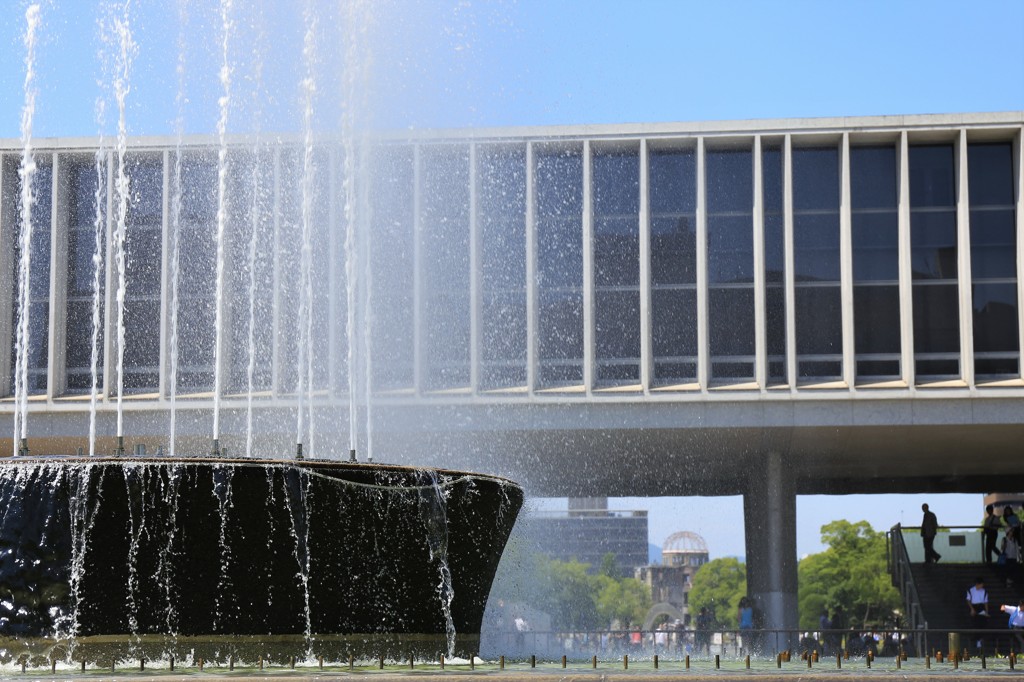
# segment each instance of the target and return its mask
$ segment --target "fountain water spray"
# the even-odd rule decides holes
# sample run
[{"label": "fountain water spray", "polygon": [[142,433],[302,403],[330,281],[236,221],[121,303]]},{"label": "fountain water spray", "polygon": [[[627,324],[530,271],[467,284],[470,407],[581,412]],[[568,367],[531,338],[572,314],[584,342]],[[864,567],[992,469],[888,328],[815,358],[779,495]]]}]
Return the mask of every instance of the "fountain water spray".
[{"label": "fountain water spray", "polygon": [[170,357],[169,378],[169,428],[168,441],[169,455],[174,457],[176,448],[176,406],[178,365],[179,321],[180,238],[182,206],[182,155],[184,122],[186,39],[186,30],[188,22],[187,0],[179,0],[178,7],[179,18],[178,57],[176,68],[178,87],[176,98],[176,138],[170,206],[170,218],[171,228],[168,242],[171,298],[169,321],[169,353]]},{"label": "fountain water spray", "polygon": [[114,90],[118,108],[118,130],[116,150],[117,159],[115,185],[117,200],[115,239],[115,259],[118,277],[118,286],[116,294],[117,316],[117,363],[116,367],[117,381],[117,455],[123,455],[123,398],[124,384],[123,375],[125,336],[124,318],[126,290],[126,228],[130,186],[130,180],[125,168],[125,158],[127,147],[126,101],[130,90],[129,81],[131,66],[136,47],[132,38],[130,23],[131,0],[125,0],[122,16],[113,21],[120,49],[117,56],[114,84]]},{"label": "fountain water spray", "polygon": [[20,217],[20,252],[18,278],[18,325],[16,339],[16,361],[15,386],[16,408],[14,418],[14,452],[28,455],[27,438],[28,353],[31,341],[29,324],[31,293],[30,287],[32,227],[32,211],[35,200],[33,180],[37,168],[32,148],[32,130],[35,108],[35,55],[36,33],[40,23],[40,4],[31,4],[25,12],[26,29],[24,39],[26,54],[25,59],[24,102],[21,120],[22,155],[19,170],[21,189],[19,201]]},{"label": "fountain water spray", "polygon": [[89,456],[95,456],[97,402],[99,389],[99,369],[100,346],[102,278],[104,266],[103,256],[106,231],[106,213],[104,202],[107,192],[107,153],[102,131],[105,118],[105,101],[101,98],[96,99],[96,121],[101,132],[98,146],[94,158],[96,181],[94,193],[94,211],[93,230],[94,236],[92,298],[92,324],[90,358],[91,381],[89,427]]},{"label": "fountain water spray", "polygon": [[304,16],[305,33],[303,43],[303,60],[305,75],[301,83],[303,114],[303,166],[301,180],[301,210],[302,240],[300,260],[299,335],[297,371],[298,376],[297,395],[297,458],[302,458],[302,445],[305,429],[306,391],[308,391],[309,427],[309,442],[312,450],[314,431],[312,405],[313,394],[312,313],[313,304],[312,283],[312,238],[313,186],[315,169],[313,155],[313,105],[316,88],[315,74],[317,18],[311,0],[307,0]]},{"label": "fountain water spray", "polygon": [[[359,58],[363,49],[360,38],[370,17],[362,1],[353,0],[346,5],[346,15],[343,20],[344,40],[342,141],[344,158],[344,211],[346,231],[345,240],[345,262],[347,305],[346,331],[347,337],[350,461],[356,461],[358,375],[356,369],[356,345],[357,284],[356,275],[358,270],[357,233],[363,219],[361,209],[366,207],[357,191],[366,184],[356,182],[357,174],[365,170],[363,160],[366,146],[357,142],[359,96],[364,90],[367,78],[365,60]],[[370,346],[368,342],[364,351],[368,358]]]},{"label": "fountain water spray", "polygon": [[222,38],[221,46],[222,60],[219,77],[223,92],[219,100],[219,115],[217,124],[218,144],[218,173],[216,235],[216,280],[213,414],[213,455],[220,455],[220,407],[222,388],[222,358],[224,342],[223,327],[225,248],[225,227],[227,220],[227,179],[229,167],[227,156],[227,143],[226,139],[231,88],[231,68],[229,62],[229,48],[233,24],[231,16],[232,0],[221,0],[220,11]]},{"label": "fountain water spray", "polygon": [[254,70],[253,107],[253,122],[254,134],[250,186],[252,194],[249,212],[250,239],[248,247],[248,313],[247,346],[248,352],[246,374],[247,380],[246,433],[245,457],[253,457],[253,396],[255,388],[255,373],[256,361],[255,346],[256,300],[257,281],[256,274],[260,218],[262,211],[263,191],[261,153],[261,117],[262,111],[261,100],[263,81],[263,54],[265,35],[262,11],[258,15],[259,35],[254,42],[253,53]]}]

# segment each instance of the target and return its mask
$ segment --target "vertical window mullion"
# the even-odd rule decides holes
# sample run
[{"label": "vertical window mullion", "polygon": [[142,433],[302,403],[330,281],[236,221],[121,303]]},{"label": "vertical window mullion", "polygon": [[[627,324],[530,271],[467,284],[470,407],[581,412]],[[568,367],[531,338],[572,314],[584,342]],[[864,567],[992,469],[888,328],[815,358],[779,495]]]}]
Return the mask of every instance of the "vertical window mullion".
[{"label": "vertical window mullion", "polygon": [[47,378],[47,397],[49,401],[65,392],[67,379],[66,364],[67,294],[68,254],[67,184],[62,177],[65,173],[62,169],[60,156],[54,152],[52,156],[51,218],[50,230],[51,234],[49,311]]},{"label": "vertical window mullion", "polygon": [[849,133],[843,133],[840,151],[840,284],[842,331],[842,379],[851,390],[855,386],[856,368],[854,342],[853,287],[852,223]]},{"label": "vertical window mullion", "polygon": [[912,273],[910,186],[909,173],[909,145],[907,131],[902,131],[899,138],[898,165],[899,182],[898,189],[898,246],[901,352],[901,373],[903,382],[913,391],[915,384],[915,369]]},{"label": "vertical window mullion", "polygon": [[754,137],[753,198],[753,264],[755,328],[755,381],[762,392],[766,390],[768,373],[767,366],[766,321],[766,258],[764,232],[764,209],[762,139],[760,135]]},{"label": "vertical window mullion", "polygon": [[1016,228],[1017,241],[1016,246],[1018,317],[1018,361],[1019,375],[1024,377],[1024,362],[1021,358],[1021,353],[1024,353],[1024,314],[1021,314],[1021,307],[1024,303],[1024,129],[1017,131],[1013,145],[1013,180],[1015,196]]},{"label": "vertical window mullion", "polygon": [[956,171],[956,190],[958,277],[960,320],[960,347],[961,377],[971,389],[975,386],[974,366],[973,317],[970,237],[970,213],[968,179],[968,154],[966,130],[959,129],[954,156],[954,167]]},{"label": "vertical window mullion", "polygon": [[527,353],[526,380],[528,393],[532,398],[537,387],[538,343],[538,296],[536,256],[537,248],[536,225],[535,150],[534,142],[527,142],[525,159],[526,169],[526,223],[525,227],[526,233],[526,272],[525,279],[526,293]]},{"label": "vertical window mullion", "polygon": [[795,300],[794,243],[793,193],[792,172],[792,136],[788,134],[784,137],[783,158],[783,203],[784,225],[785,295],[786,361],[787,382],[791,392],[795,392],[797,387]]},{"label": "vertical window mullion", "polygon": [[[158,390],[159,399],[163,401],[172,389],[169,385],[170,341],[170,317],[173,313],[170,298],[170,266],[168,262],[171,253],[170,244],[170,227],[169,213],[170,191],[169,151],[165,149],[162,155],[162,180],[163,192],[161,228],[161,289],[160,338]],[[180,249],[180,240],[176,247]]]},{"label": "vertical window mullion", "polygon": [[696,243],[696,287],[697,309],[697,377],[699,389],[703,392],[708,392],[710,371],[709,351],[708,314],[707,231],[706,174],[706,160],[705,137],[698,137],[697,144]]},{"label": "vertical window mullion", "polygon": [[653,368],[651,304],[651,250],[649,188],[649,151],[647,138],[641,140],[639,163],[640,176],[639,217],[639,240],[640,336],[641,340],[640,379],[642,390],[646,395],[650,391]]},{"label": "vertical window mullion", "polygon": [[480,387],[480,364],[481,356],[480,349],[482,304],[481,291],[481,255],[478,212],[478,147],[476,143],[469,143],[468,195],[469,207],[469,281],[470,315],[469,382],[471,393],[476,394]]},{"label": "vertical window mullion", "polygon": [[583,295],[583,383],[587,395],[591,394],[594,386],[595,366],[595,323],[594,268],[593,257],[594,249],[593,210],[593,153],[591,141],[585,140],[583,148],[582,190],[583,194],[582,227]]},{"label": "vertical window mullion", "polygon": [[[0,240],[6,248],[0,249],[0,396],[9,396],[12,383],[12,374],[14,369],[11,365],[11,358],[15,341],[13,325],[13,314],[14,310],[13,299],[14,294],[13,285],[14,270],[13,249],[6,246],[14,240],[14,212],[4,211],[4,202],[0,201]],[[5,171],[8,155],[0,154],[0,197],[4,196],[6,175]]]}]

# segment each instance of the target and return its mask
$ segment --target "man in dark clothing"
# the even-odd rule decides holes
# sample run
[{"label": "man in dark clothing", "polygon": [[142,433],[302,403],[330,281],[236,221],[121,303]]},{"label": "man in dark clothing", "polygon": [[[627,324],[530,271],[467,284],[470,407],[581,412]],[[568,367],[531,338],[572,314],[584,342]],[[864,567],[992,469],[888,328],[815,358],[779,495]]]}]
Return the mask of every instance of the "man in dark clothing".
[{"label": "man in dark clothing", "polygon": [[984,540],[984,563],[991,564],[994,558],[998,559],[999,551],[997,547],[997,542],[999,530],[1001,526],[1001,520],[994,512],[994,505],[990,504],[986,506],[986,515],[983,526]]},{"label": "man in dark clothing", "polygon": [[924,513],[921,525],[921,532],[924,548],[924,558],[926,564],[939,561],[941,557],[934,549],[933,544],[937,533],[938,527],[936,515],[932,512],[930,512],[927,504],[922,504],[922,510]]}]

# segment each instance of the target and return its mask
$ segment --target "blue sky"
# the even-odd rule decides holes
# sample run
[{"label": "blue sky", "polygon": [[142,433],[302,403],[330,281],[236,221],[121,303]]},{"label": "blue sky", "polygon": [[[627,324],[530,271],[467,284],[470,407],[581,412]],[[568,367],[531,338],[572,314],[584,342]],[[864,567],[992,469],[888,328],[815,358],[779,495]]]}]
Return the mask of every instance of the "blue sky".
[{"label": "blue sky", "polygon": [[[367,125],[384,127],[509,126],[1024,110],[1024,1],[810,1],[532,0],[483,2],[394,0],[372,3],[373,15],[362,34],[370,45],[372,73],[363,84]],[[39,91],[34,128],[36,136],[92,136],[99,130],[93,111],[110,65],[97,38],[98,20],[116,4],[97,0],[45,0],[37,50]],[[260,106],[263,129],[297,130],[302,22],[299,0],[235,0],[234,87],[229,129],[240,133],[253,127],[253,107],[245,105],[253,82],[252,46],[264,42],[266,96]],[[178,3],[171,0],[134,0],[131,26],[138,46],[129,96],[128,127],[131,134],[172,134],[176,128]],[[917,523],[921,501],[928,499],[943,523],[973,523],[981,518],[980,496],[807,497],[799,499],[798,553],[819,550],[818,527],[833,518],[867,519],[880,529],[899,521]],[[187,132],[213,132],[217,115],[218,24],[216,0],[189,0],[183,120]],[[659,543],[674,530],[694,530],[706,536],[714,555],[743,553],[741,499],[624,499],[616,505],[651,509],[651,541]],[[0,15],[0,138],[18,138],[22,104],[24,1],[4,0]],[[336,50],[339,2],[314,0],[320,24],[317,115],[320,125],[330,127],[340,116],[335,95],[341,87]],[[108,110],[106,130],[111,130],[114,114]],[[262,21],[254,8],[264,6]]]}]

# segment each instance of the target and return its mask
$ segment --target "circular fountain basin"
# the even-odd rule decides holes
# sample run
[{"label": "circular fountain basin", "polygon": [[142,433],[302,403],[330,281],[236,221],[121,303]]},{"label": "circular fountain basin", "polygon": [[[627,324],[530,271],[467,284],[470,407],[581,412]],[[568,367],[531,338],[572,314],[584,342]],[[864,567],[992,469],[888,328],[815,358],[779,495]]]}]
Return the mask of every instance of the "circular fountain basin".
[{"label": "circular fountain basin", "polygon": [[516,484],[498,477],[454,471],[344,462],[193,458],[90,458],[53,456],[0,460],[0,632],[7,655],[63,655],[72,647],[102,647],[104,655],[163,657],[204,651],[208,659],[275,650],[344,660],[349,656],[467,655],[477,650],[481,622],[494,573],[524,496]]}]

